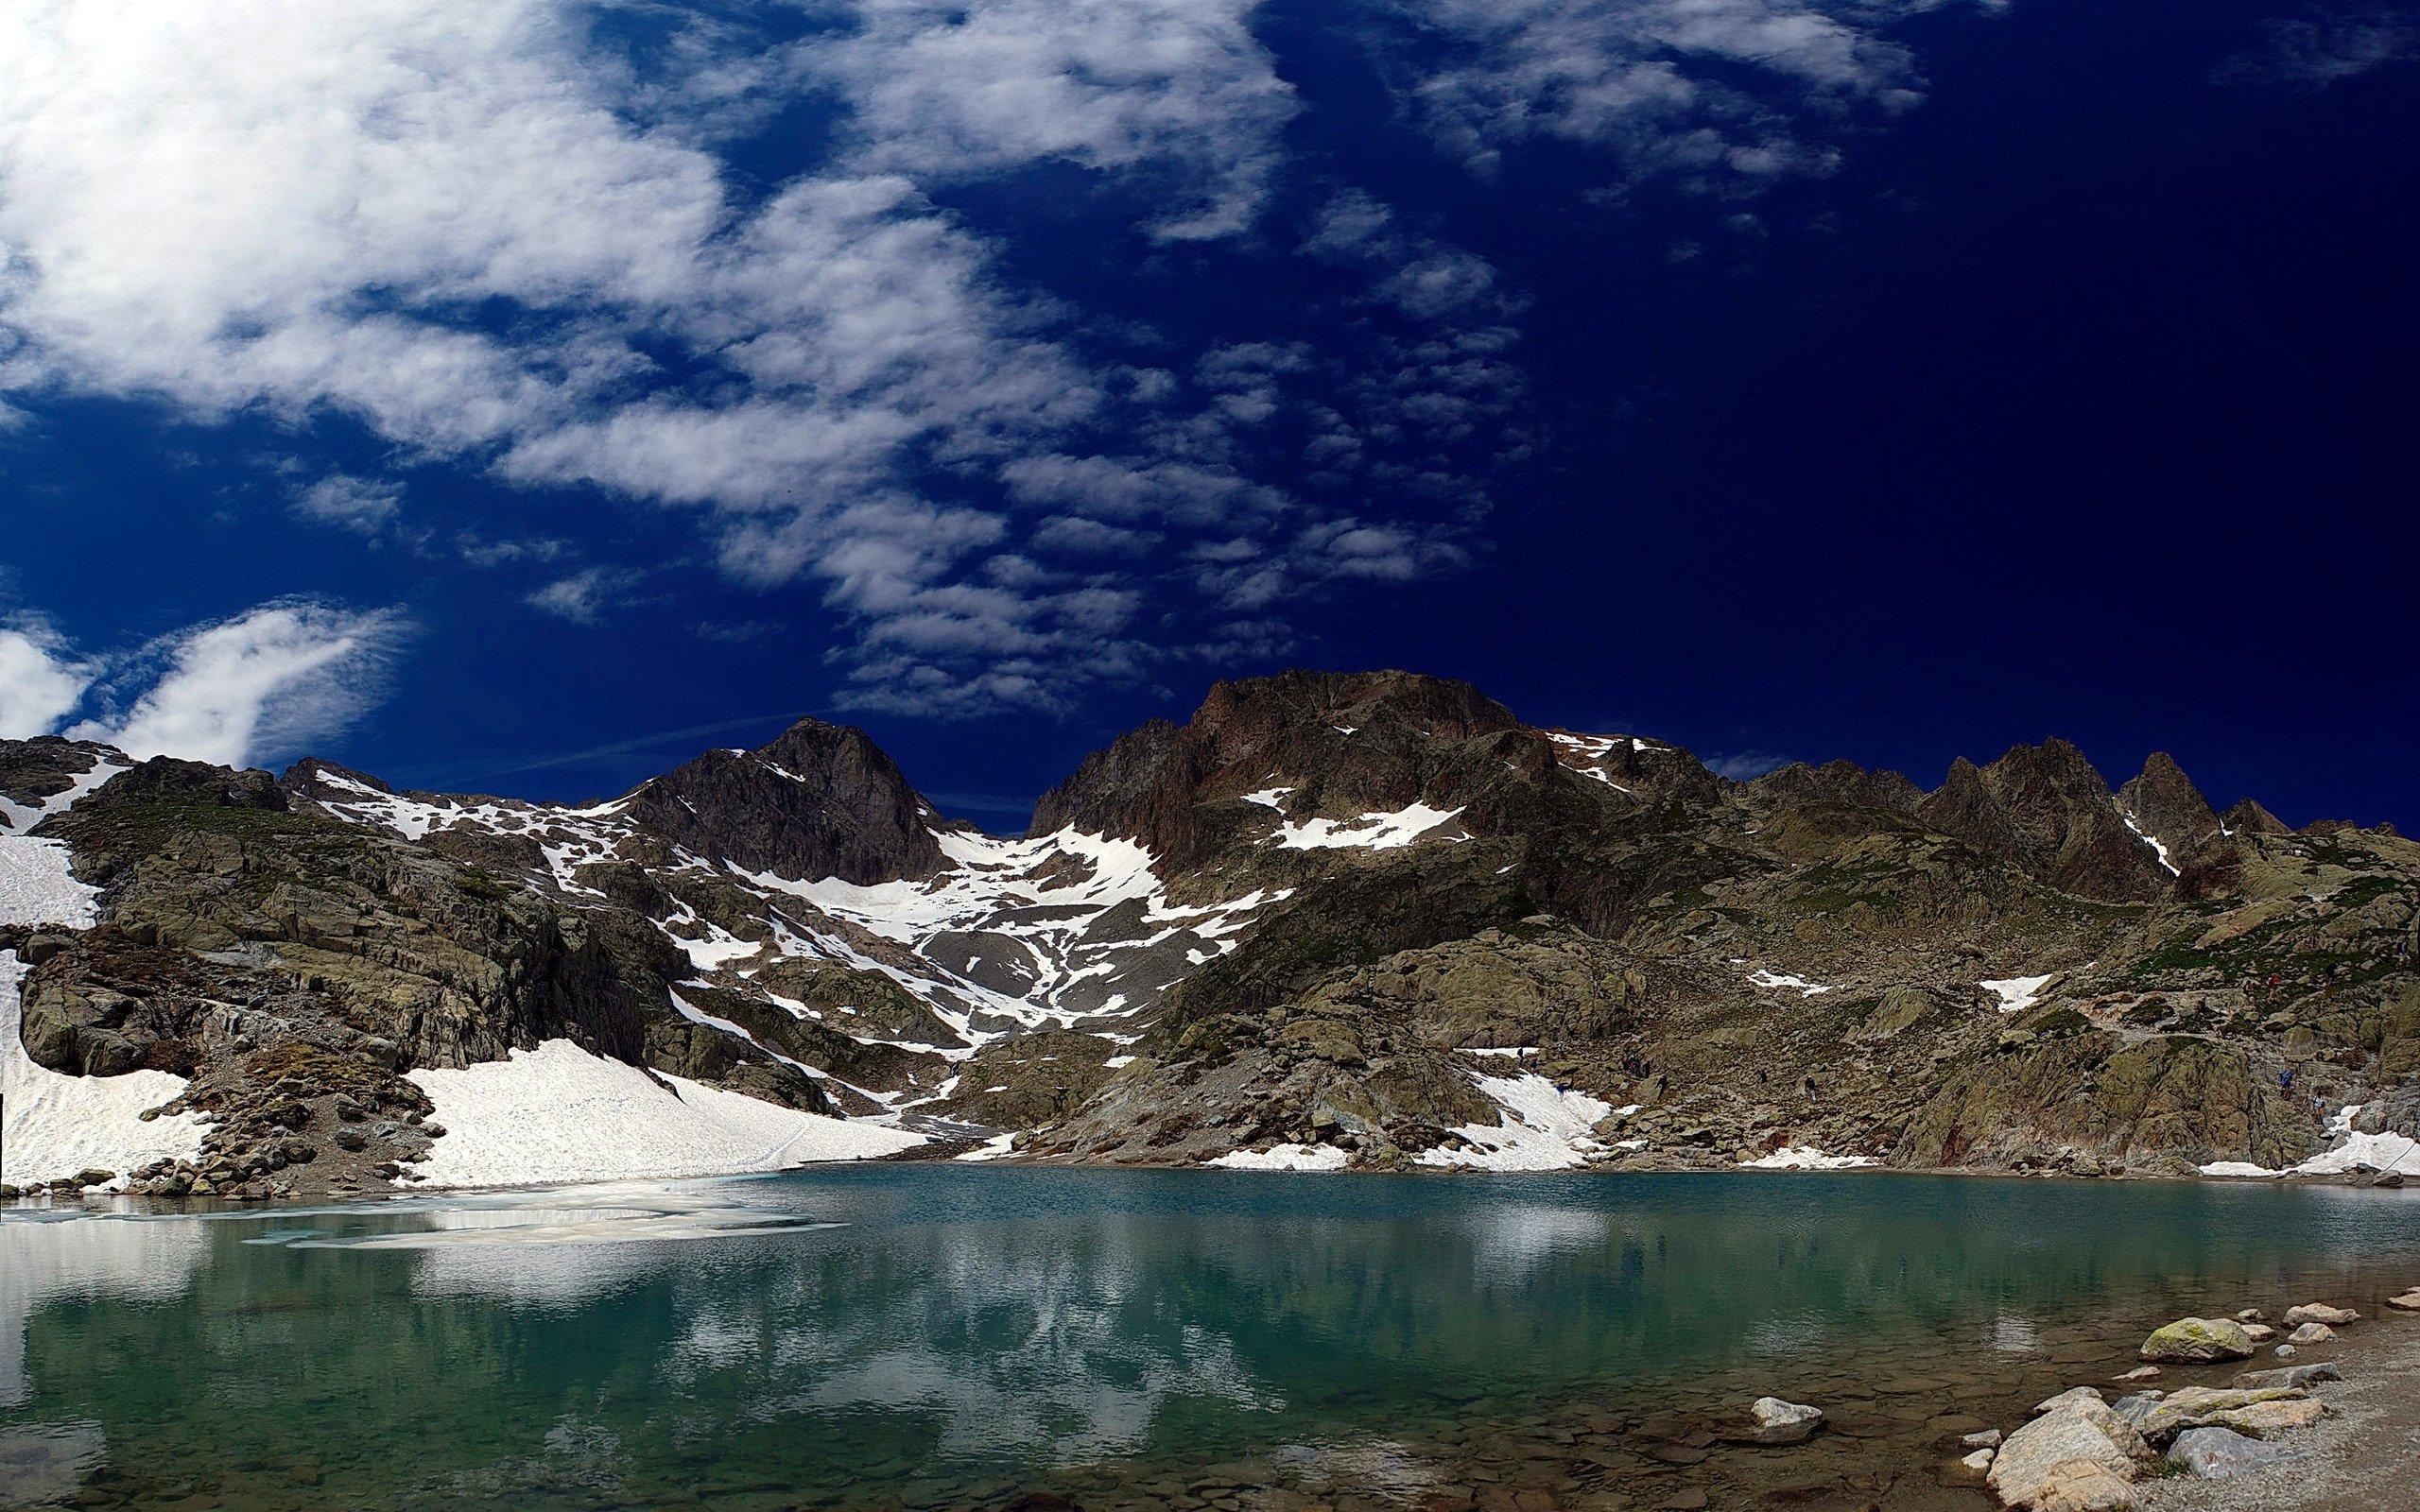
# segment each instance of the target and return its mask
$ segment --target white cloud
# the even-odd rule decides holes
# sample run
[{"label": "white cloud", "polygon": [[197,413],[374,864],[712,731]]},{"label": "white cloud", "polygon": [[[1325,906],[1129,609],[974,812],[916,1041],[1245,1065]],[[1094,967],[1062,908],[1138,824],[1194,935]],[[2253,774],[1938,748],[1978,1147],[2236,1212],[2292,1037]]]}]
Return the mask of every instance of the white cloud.
[{"label": "white cloud", "polygon": [[43,620],[26,617],[0,627],[0,739],[22,739],[51,732],[74,711],[101,669],[94,663],[75,659],[61,638]]},{"label": "white cloud", "polygon": [[405,490],[400,484],[344,474],[331,474],[297,490],[290,506],[296,516],[315,523],[334,525],[367,535],[375,533],[397,518]]},{"label": "white cloud", "polygon": [[2411,16],[2379,8],[2333,15],[2314,5],[2296,17],[2273,19],[2263,24],[2261,44],[2224,60],[2212,74],[2214,82],[2235,85],[2272,85],[2318,91],[2381,67],[2420,58],[2420,26]]},{"label": "white cloud", "polygon": [[644,575],[634,571],[597,566],[560,578],[527,595],[525,603],[548,614],[579,625],[598,624],[603,611],[624,593],[643,579]]},{"label": "white cloud", "polygon": [[[1238,318],[1260,340],[1187,337],[1128,368],[1088,343],[1132,339],[1016,284],[999,249],[926,193],[1045,163],[1071,164],[1132,202],[1161,258],[1248,257],[1270,203],[1303,181],[1286,135],[1303,106],[1252,30],[1257,0],[830,0],[806,42],[770,43],[747,15],[658,7],[641,43],[568,2],[26,0],[0,14],[0,398],[64,392],[164,401],[190,420],[260,413],[304,433],[326,414],[359,422],[414,466],[449,462],[527,489],[590,489],[696,513],[728,575],[753,584],[819,583],[856,638],[834,654],[852,698],[934,709],[1066,699],[1086,678],[1125,677],[1184,649],[1270,644],[1270,607],[1319,582],[1399,582],[1459,563],[1487,496],[1478,474],[1527,451],[1510,319],[1521,301],[1495,266],[1352,194],[1332,202],[1306,249],[1360,272],[1374,318],[1332,352],[1270,336],[1285,325]],[[1444,50],[1444,67],[1402,81],[1420,117],[1473,163],[1541,134],[1749,180],[1820,167],[1826,151],[1714,73],[1755,73],[1817,102],[1902,103],[1913,75],[1873,26],[1922,0],[1827,9],[1812,0],[1376,0]],[[417,549],[484,568],[560,561],[530,603],[579,622],[629,587],[610,566],[570,572],[571,548],[487,522],[426,521]],[[831,107],[826,155],[767,185],[717,153],[797,104]],[[393,482],[337,473],[294,497],[296,515],[368,534],[391,530],[403,509]],[[1310,459],[1299,489],[1260,481]]]},{"label": "white cloud", "polygon": [[146,648],[116,670],[105,691],[133,696],[125,712],[84,720],[66,731],[71,737],[107,742],[141,758],[164,754],[221,765],[243,765],[264,753],[294,750],[300,744],[337,732],[371,707],[382,687],[386,666],[407,626],[394,610],[350,611],[301,600],[268,604],[225,621],[185,630]]},{"label": "white cloud", "polygon": [[847,9],[856,29],[805,50],[815,79],[841,90],[853,107],[854,163],[868,170],[957,179],[1056,158],[1097,170],[1145,170],[1159,211],[1147,229],[1167,241],[1224,237],[1247,229],[1263,203],[1280,161],[1279,134],[1297,111],[1294,94],[1247,25],[1258,0],[862,0]]},{"label": "white cloud", "polygon": [[1747,69],[1804,99],[1829,104],[1855,99],[1890,112],[1916,103],[1921,86],[1906,48],[1879,34],[1880,25],[1943,0],[1884,0],[1871,5],[1817,0],[1391,0],[1393,11],[1449,54],[1445,64],[1405,73],[1397,85],[1444,148],[1481,173],[1495,170],[1506,149],[1532,138],[1554,138],[1615,151],[1634,178],[1670,172],[1718,184],[1830,171],[1837,154],[1825,144],[1800,140],[1792,119],[1731,79]]}]

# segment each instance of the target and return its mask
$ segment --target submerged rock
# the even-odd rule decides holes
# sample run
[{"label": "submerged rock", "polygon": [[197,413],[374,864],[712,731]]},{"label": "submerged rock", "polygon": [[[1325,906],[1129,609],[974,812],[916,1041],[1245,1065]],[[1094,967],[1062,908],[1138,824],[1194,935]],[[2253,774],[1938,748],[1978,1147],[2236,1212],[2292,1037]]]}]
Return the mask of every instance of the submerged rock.
[{"label": "submerged rock", "polygon": [[2140,1348],[2139,1358],[2153,1363],[2203,1363],[2249,1357],[2254,1351],[2254,1343],[2243,1325],[2231,1319],[2184,1317],[2154,1332]]},{"label": "submerged rock", "polygon": [[1735,1435],[1754,1443],[1769,1445],[1789,1445],[1805,1442],[1822,1425],[1824,1415],[1821,1409],[1768,1396],[1756,1400],[1750,1407],[1744,1434]]}]

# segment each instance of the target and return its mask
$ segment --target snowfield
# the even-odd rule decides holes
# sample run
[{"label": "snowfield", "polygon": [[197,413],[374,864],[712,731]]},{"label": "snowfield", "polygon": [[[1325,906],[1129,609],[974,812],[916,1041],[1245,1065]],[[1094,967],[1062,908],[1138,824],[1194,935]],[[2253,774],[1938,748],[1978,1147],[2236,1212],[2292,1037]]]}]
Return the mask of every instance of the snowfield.
[{"label": "snowfield", "polygon": [[2355,1104],[2340,1108],[2331,1121],[2328,1132],[2342,1142],[2329,1149],[2286,1170],[2272,1170],[2248,1161],[2212,1161],[2197,1168],[2204,1177],[2244,1178],[2273,1178],[2293,1176],[2342,1175],[2364,1165],[2379,1171],[2392,1171],[2406,1177],[2420,1177],[2420,1143],[2406,1135],[2390,1132],[2372,1134],[2353,1132],[2352,1125],[2366,1105]]},{"label": "snowfield", "polygon": [[1281,823],[1273,837],[1281,850],[1345,849],[1390,850],[1407,847],[1426,837],[1466,839],[1458,827],[1449,834],[1443,832],[1463,810],[1440,810],[1416,802],[1399,811],[1368,813],[1348,820],[1313,819]]},{"label": "snowfield", "polygon": [[1871,1166],[1876,1163],[1873,1158],[1864,1156],[1830,1156],[1813,1146],[1789,1146],[1740,1163],[1741,1169],[1788,1170],[1835,1170]]},{"label": "snowfield", "polygon": [[925,1137],[891,1127],[800,1112],[771,1103],[666,1075],[659,1082],[635,1067],[596,1057],[560,1039],[510,1054],[510,1059],[454,1070],[420,1070],[406,1074],[436,1104],[435,1121],[448,1131],[418,1172],[428,1185],[468,1187],[766,1172],[814,1161],[856,1160],[925,1143]]},{"label": "snowfield", "polygon": [[[20,1029],[20,987],[27,970],[13,952],[0,953],[0,1094],[5,1094],[5,1123],[0,1125],[0,1179],[20,1187],[102,1168],[119,1176],[161,1159],[192,1159],[199,1153],[205,1121],[197,1115],[180,1114],[144,1122],[139,1114],[181,1095],[188,1082],[163,1072],[140,1071],[114,1077],[69,1076],[36,1065],[25,1055]],[[95,890],[72,878],[66,849],[59,841],[0,834],[0,923],[88,926],[93,922]]]},{"label": "snowfield", "polygon": [[1289,1143],[1276,1145],[1265,1152],[1236,1150],[1204,1162],[1208,1166],[1236,1170],[1274,1171],[1337,1171],[1344,1168],[1349,1159],[1347,1151],[1324,1145],[1308,1146]]},{"label": "snowfield", "polygon": [[1582,1164],[1604,1149],[1594,1134],[1594,1125],[1613,1111],[1611,1105],[1586,1094],[1559,1088],[1542,1075],[1527,1074],[1506,1077],[1474,1076],[1478,1088],[1504,1109],[1495,1125],[1467,1125],[1452,1131],[1478,1148],[1434,1148],[1422,1152],[1414,1163],[1435,1167],[1459,1167],[1495,1171],[1545,1171],[1569,1169]]},{"label": "snowfield", "polygon": [[2000,998],[1999,1012],[2014,1014],[2032,1005],[2041,990],[2052,978],[2052,974],[1984,980],[1978,985]]}]

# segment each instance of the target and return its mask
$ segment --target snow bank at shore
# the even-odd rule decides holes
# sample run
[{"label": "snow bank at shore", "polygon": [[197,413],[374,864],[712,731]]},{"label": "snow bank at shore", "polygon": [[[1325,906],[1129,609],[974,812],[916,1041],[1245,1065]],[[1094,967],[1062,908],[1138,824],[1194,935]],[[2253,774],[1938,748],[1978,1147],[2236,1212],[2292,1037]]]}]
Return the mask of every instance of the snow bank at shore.
[{"label": "snow bank at shore", "polygon": [[1829,1156],[1815,1146],[1789,1146],[1739,1163],[1745,1169],[1788,1170],[1836,1170],[1871,1166],[1876,1163],[1873,1158],[1865,1156]]},{"label": "snow bank at shore", "polygon": [[810,1114],[669,1075],[659,1083],[638,1068],[595,1056],[560,1039],[510,1054],[510,1059],[454,1070],[419,1070],[407,1074],[436,1103],[434,1120],[447,1131],[419,1171],[426,1186],[477,1187],[764,1172],[809,1162],[863,1160],[922,1144],[925,1137],[891,1127]]},{"label": "snow bank at shore", "polygon": [[2205,1163],[2197,1168],[2204,1177],[2268,1178],[2294,1176],[2342,1175],[2365,1166],[2377,1171],[2391,1171],[2408,1177],[2420,1177],[2420,1141],[2394,1132],[2367,1133],[2353,1132],[2352,1125],[2365,1105],[2354,1104],[2338,1110],[2328,1131],[2342,1139],[2339,1144],[2292,1167],[2277,1171],[2246,1161],[2226,1160]]},{"label": "snow bank at shore", "polygon": [[1215,1167],[1240,1170],[1333,1171],[1343,1169],[1349,1159],[1347,1151],[1330,1146],[1289,1143],[1277,1144],[1265,1152],[1235,1150],[1203,1163]]},{"label": "snow bank at shore", "polygon": [[[34,1064],[25,1054],[20,1032],[20,987],[27,970],[13,952],[0,952],[0,1094],[5,1094],[5,1125],[0,1125],[0,1180],[22,1187],[98,1169],[119,1176],[161,1159],[193,1159],[199,1151],[205,1119],[183,1113],[144,1122],[139,1115],[182,1094],[187,1084],[184,1078],[150,1070],[111,1077],[67,1075]],[[71,877],[67,849],[57,841],[0,833],[0,923],[87,927],[93,922],[95,890]]]}]

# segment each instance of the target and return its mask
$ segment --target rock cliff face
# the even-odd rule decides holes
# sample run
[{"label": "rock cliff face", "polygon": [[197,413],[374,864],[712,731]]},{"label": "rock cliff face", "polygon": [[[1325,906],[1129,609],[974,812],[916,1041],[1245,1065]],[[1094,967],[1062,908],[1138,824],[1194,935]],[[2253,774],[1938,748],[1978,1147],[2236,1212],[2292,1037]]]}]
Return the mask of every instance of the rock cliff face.
[{"label": "rock cliff face", "polygon": [[0,825],[61,840],[101,900],[95,926],[0,931],[26,964],[22,1038],[33,1060],[78,1074],[161,1069],[192,1078],[181,1104],[211,1112],[213,1168],[238,1191],[405,1177],[439,1139],[407,1070],[469,1065],[562,1038],[600,1056],[788,1105],[964,1139],[1012,1131],[1027,1158],[1177,1163],[1703,1167],[1855,1159],[1905,1165],[2182,1174],[2213,1160],[2287,1167],[2342,1140],[2420,1119],[2420,848],[2384,829],[2288,828],[2248,799],[2220,816],[2166,755],[2114,792],[2077,749],[2056,740],[1954,767],[1938,790],[1841,761],[1730,783],[1665,742],[1530,727],[1469,685],[1401,673],[1299,674],[1218,684],[1187,724],[1153,723],[1122,737],[1044,799],[1027,837],[996,839],[941,818],[862,732],[807,720],[755,752],[711,752],[611,802],[571,807],[403,792],[328,763],[303,762],[283,780],[49,741],[0,744]]},{"label": "rock cliff face", "polygon": [[752,751],[715,750],[644,784],[623,801],[632,822],[706,859],[792,879],[838,878],[858,884],[929,877],[945,864],[928,823],[934,811],[908,783],[893,762],[860,730],[804,718],[766,747]]}]

